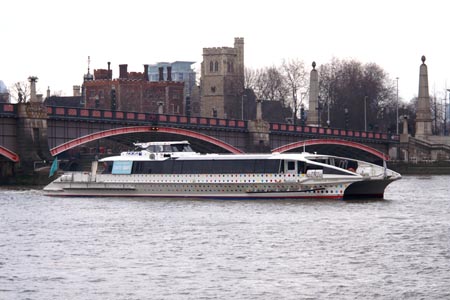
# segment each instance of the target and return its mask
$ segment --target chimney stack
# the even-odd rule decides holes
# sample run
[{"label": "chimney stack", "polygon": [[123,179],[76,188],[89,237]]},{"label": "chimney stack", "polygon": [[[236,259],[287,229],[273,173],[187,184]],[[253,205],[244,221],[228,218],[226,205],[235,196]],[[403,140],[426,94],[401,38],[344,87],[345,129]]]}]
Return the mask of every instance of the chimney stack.
[{"label": "chimney stack", "polygon": [[171,66],[167,66],[167,81],[172,81],[172,76],[171,71],[172,67]]},{"label": "chimney stack", "polygon": [[144,66],[144,77],[145,81],[149,81],[148,70],[149,66],[150,65],[146,64]]},{"label": "chimney stack", "polygon": [[111,62],[107,62],[108,66],[108,74],[107,72],[108,79],[112,79],[112,72],[110,68],[110,66]]},{"label": "chimney stack", "polygon": [[36,76],[30,76],[28,79],[30,83],[30,102],[36,102],[38,101],[36,93],[36,83],[38,79]]},{"label": "chimney stack", "polygon": [[80,89],[82,88],[78,85],[74,85],[73,88],[73,96],[81,96]]},{"label": "chimney stack", "polygon": [[47,98],[51,97],[50,96],[50,89],[48,85],[47,94]]},{"label": "chimney stack", "polygon": [[120,79],[124,79],[128,78],[127,65],[128,64],[123,64],[119,65],[119,77]]},{"label": "chimney stack", "polygon": [[164,81],[163,67],[159,67],[158,69],[159,71],[159,81]]}]

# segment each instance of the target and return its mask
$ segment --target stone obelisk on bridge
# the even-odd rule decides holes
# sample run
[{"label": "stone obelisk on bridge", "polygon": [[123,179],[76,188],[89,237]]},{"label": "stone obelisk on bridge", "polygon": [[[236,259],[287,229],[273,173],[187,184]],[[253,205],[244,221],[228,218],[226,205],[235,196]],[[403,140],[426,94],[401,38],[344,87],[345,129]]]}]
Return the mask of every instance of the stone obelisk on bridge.
[{"label": "stone obelisk on bridge", "polygon": [[307,119],[307,125],[310,126],[320,126],[319,121],[319,112],[320,114],[318,98],[319,92],[319,84],[318,73],[316,69],[315,70],[316,64],[317,63],[313,62],[312,65],[313,68],[310,73],[310,80],[309,103],[309,109]]},{"label": "stone obelisk on bridge", "polygon": [[419,83],[418,104],[416,116],[416,128],[415,137],[421,139],[426,139],[432,135],[432,121],[430,105],[430,101],[428,83],[428,73],[427,66],[425,63],[426,58],[423,56],[421,57],[422,63],[420,67]]}]

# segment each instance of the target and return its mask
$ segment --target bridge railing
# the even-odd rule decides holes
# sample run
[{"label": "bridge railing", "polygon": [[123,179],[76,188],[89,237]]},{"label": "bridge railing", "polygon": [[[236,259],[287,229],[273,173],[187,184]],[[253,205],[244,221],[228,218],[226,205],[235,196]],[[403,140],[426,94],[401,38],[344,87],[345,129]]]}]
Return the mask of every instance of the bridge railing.
[{"label": "bridge railing", "polygon": [[199,117],[192,117],[176,115],[145,113],[135,112],[115,111],[94,109],[48,106],[47,111],[48,116],[53,119],[83,119],[92,121],[124,123],[129,124],[143,124],[162,125],[166,124],[178,125],[188,127],[193,127],[197,128],[202,127],[208,127],[232,129],[245,131],[247,128],[247,122],[242,120],[223,119]]},{"label": "bridge railing", "polygon": [[[200,128],[218,128],[247,131],[247,121],[239,120],[198,117],[192,117],[176,115],[157,114],[136,112],[115,111],[95,109],[76,108],[70,107],[47,106],[47,112],[49,117],[53,119],[83,119],[91,121],[108,122],[137,125],[141,124],[164,125],[176,125],[185,127]],[[386,133],[330,128],[308,126],[278,123],[270,123],[270,131],[286,134],[296,134],[300,133],[315,136],[319,135],[332,137],[366,139],[385,141],[399,141],[399,135]],[[0,103],[0,117],[17,117],[17,105],[8,103]]]},{"label": "bridge railing", "polygon": [[16,117],[17,115],[17,105],[12,104],[8,103],[0,103],[0,117]]},{"label": "bridge railing", "polygon": [[277,123],[270,123],[270,131],[275,132],[290,134],[296,134],[300,133],[305,134],[310,134],[313,136],[317,136],[317,135],[333,137],[348,138],[367,139],[385,141],[399,141],[399,135],[377,132],[370,132],[354,130],[343,129],[335,128],[329,128],[297,125]]}]

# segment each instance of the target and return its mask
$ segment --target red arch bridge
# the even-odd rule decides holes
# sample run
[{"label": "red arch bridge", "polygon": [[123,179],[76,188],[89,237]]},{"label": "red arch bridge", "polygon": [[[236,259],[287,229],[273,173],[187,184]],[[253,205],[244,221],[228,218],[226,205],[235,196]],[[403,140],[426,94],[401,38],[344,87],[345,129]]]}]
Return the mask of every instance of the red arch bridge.
[{"label": "red arch bridge", "polygon": [[[276,123],[267,123],[262,127],[257,126],[262,122],[198,117],[89,109],[46,106],[45,126],[41,128],[27,128],[17,104],[0,104],[0,160],[14,162],[23,161],[32,157],[28,152],[33,151],[40,157],[52,160],[53,156],[60,156],[82,151],[93,153],[106,152],[111,149],[113,153],[131,146],[133,142],[143,142],[159,140],[189,140],[195,150],[206,153],[223,152],[235,153],[252,152],[265,152],[304,151],[347,156],[372,161],[387,159],[390,149],[398,144],[399,136],[383,133]],[[29,144],[21,143],[21,137],[28,137]]]}]

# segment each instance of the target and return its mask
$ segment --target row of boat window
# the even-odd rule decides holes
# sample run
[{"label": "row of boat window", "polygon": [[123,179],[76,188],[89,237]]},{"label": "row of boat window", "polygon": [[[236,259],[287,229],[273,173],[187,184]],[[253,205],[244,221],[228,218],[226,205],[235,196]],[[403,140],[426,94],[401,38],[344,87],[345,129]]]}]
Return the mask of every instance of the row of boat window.
[{"label": "row of boat window", "polygon": [[[324,174],[348,174],[341,171],[330,168],[298,161],[288,161],[273,159],[269,160],[265,159],[227,160],[184,160],[168,159],[163,161],[134,161],[131,170],[131,174],[242,174],[279,173],[291,173],[304,174],[309,170],[323,170]],[[105,172],[110,173],[112,168]]]},{"label": "row of boat window", "polygon": [[228,174],[251,173],[279,173],[280,161],[278,160],[205,160],[200,161],[196,160],[172,160],[159,161],[153,161],[133,162],[132,173],[137,174]]}]

